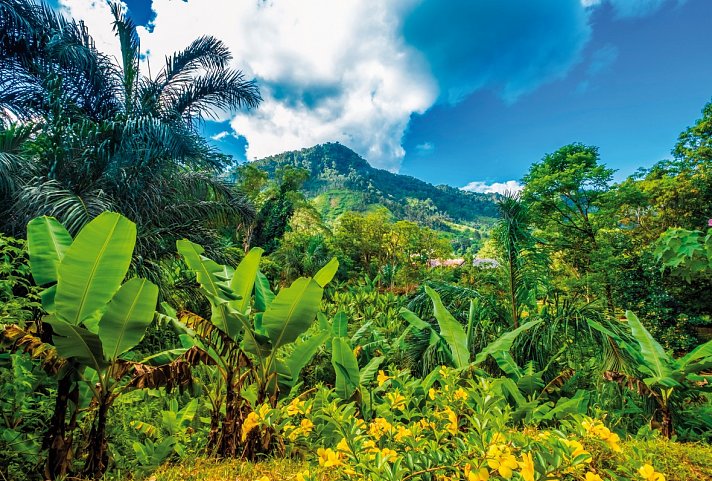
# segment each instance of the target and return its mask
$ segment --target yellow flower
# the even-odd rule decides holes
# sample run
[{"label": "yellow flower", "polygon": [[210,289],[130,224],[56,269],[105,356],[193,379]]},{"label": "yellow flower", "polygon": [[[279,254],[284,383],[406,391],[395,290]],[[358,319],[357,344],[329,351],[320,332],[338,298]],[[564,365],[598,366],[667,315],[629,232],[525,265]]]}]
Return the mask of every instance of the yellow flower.
[{"label": "yellow flower", "polygon": [[618,435],[614,433],[601,422],[597,420],[589,419],[585,419],[581,424],[587,432],[589,434],[599,438],[605,442],[613,451],[618,452],[622,451],[619,445],[620,439]]},{"label": "yellow flower", "polygon": [[403,410],[406,405],[406,398],[397,391],[386,394],[386,398],[391,408],[395,410]]},{"label": "yellow flower", "polygon": [[585,477],[585,481],[603,481],[603,480],[599,475],[590,471],[586,473]]},{"label": "yellow flower", "polygon": [[369,434],[375,438],[380,439],[384,434],[389,433],[392,429],[392,425],[385,419],[380,417],[375,419],[371,424],[369,430]]},{"label": "yellow flower", "polygon": [[397,433],[395,434],[394,438],[396,442],[400,442],[407,438],[413,437],[412,436],[412,431],[408,428],[405,427],[401,425],[399,425],[397,429]]},{"label": "yellow flower", "polygon": [[353,353],[355,357],[358,357],[360,353],[362,350],[362,346],[358,345],[353,349]]},{"label": "yellow flower", "polygon": [[460,388],[458,388],[454,395],[455,400],[463,400],[468,398],[468,394],[467,393],[464,389]]},{"label": "yellow flower", "polygon": [[522,462],[519,463],[519,467],[521,468],[521,476],[524,481],[534,481],[534,472],[535,474],[533,459],[531,453],[525,453],[522,458]]},{"label": "yellow flower", "polygon": [[487,458],[488,466],[492,469],[496,469],[500,475],[506,479],[510,479],[513,473],[513,469],[518,468],[518,464],[514,455],[509,452],[509,447],[502,445],[493,445],[488,449]]},{"label": "yellow flower", "polygon": [[662,473],[656,472],[654,468],[650,464],[646,464],[640,467],[638,471],[641,477],[646,481],[666,481],[665,477]]},{"label": "yellow flower", "polygon": [[325,449],[320,447],[317,451],[319,458],[319,464],[325,467],[339,466],[343,464],[338,453],[334,451],[330,448]]},{"label": "yellow flower", "polygon": [[298,398],[296,398],[291,401],[286,410],[288,415],[291,416],[298,414],[301,412],[305,403]]},{"label": "yellow flower", "polygon": [[615,433],[609,431],[609,434],[604,440],[608,445],[614,452],[622,452],[622,449],[620,447],[618,443],[620,442],[620,437]]},{"label": "yellow flower", "polygon": [[340,442],[336,445],[336,450],[340,452],[350,453],[352,451],[351,450],[345,438],[342,438]]},{"label": "yellow flower", "polygon": [[456,435],[458,431],[458,421],[456,413],[447,406],[444,411],[448,419],[448,423],[447,428],[451,434]]},{"label": "yellow flower", "polygon": [[428,394],[428,395],[431,400],[435,400],[436,394],[437,393],[436,389],[432,388],[430,388]]},{"label": "yellow flower", "polygon": [[575,440],[562,439],[563,443],[571,450],[571,458],[574,458],[580,455],[585,455],[589,454],[583,447],[581,443]]},{"label": "yellow flower", "polygon": [[378,386],[382,386],[387,380],[392,379],[387,375],[386,374],[384,370],[379,370],[377,378]]},{"label": "yellow flower", "polygon": [[489,473],[487,469],[483,467],[479,471],[475,472],[471,470],[471,467],[469,463],[467,463],[464,469],[465,479],[468,481],[489,481]]},{"label": "yellow flower", "polygon": [[300,427],[302,434],[307,435],[311,432],[314,426],[313,422],[308,419],[303,419],[300,424]]},{"label": "yellow flower", "polygon": [[395,462],[397,458],[397,452],[388,448],[383,448],[380,452],[383,459],[389,462]]},{"label": "yellow flower", "polygon": [[261,477],[257,480],[260,481],[271,481],[269,477],[265,475]]},{"label": "yellow flower", "polygon": [[248,435],[253,429],[259,425],[259,419],[258,414],[253,411],[249,413],[247,417],[244,421],[242,425],[242,441],[245,441]]},{"label": "yellow flower", "polygon": [[309,470],[304,470],[306,471],[299,472],[297,473],[296,478],[297,481],[306,481],[306,480],[310,475]]},{"label": "yellow flower", "polygon": [[271,411],[272,408],[267,404],[264,404],[260,406],[258,413],[261,420],[264,420],[268,415]]}]

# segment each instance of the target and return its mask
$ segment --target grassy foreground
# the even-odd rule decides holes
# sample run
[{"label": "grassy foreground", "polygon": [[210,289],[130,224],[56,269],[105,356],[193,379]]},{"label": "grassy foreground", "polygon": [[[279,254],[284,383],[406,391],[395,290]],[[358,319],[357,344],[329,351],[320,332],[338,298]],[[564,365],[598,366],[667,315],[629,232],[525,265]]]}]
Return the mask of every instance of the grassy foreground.
[{"label": "grassy foreground", "polygon": [[[296,480],[298,472],[308,469],[317,474],[316,479],[323,481],[336,479],[336,471],[316,467],[315,463],[283,459],[274,459],[259,463],[252,463],[235,460],[218,461],[207,458],[199,458],[190,463],[186,462],[176,465],[162,467],[147,479],[151,481],[257,481],[266,476],[271,481]],[[647,441],[632,440],[622,443],[623,453],[611,456],[609,452],[593,452],[592,466],[598,468],[614,468],[619,461],[618,457],[637,452],[655,460],[657,469],[666,475],[666,481],[712,481],[712,446],[702,444],[678,443],[660,439]]]}]

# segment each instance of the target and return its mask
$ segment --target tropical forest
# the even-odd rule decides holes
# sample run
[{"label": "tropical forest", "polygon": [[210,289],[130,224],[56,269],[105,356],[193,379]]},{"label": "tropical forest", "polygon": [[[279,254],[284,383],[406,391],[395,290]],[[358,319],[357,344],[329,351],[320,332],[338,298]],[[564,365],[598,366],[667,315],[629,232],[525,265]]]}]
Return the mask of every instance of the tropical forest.
[{"label": "tropical forest", "polygon": [[229,44],[206,31],[184,43],[177,30],[169,54],[157,57],[144,48],[144,36],[159,33],[162,8],[179,8],[183,2],[154,1],[153,33],[132,17],[132,3],[94,1],[109,17],[102,41],[65,1],[0,0],[0,480],[291,481],[688,481],[712,479],[712,102],[699,102],[687,120],[677,123],[663,160],[649,159],[624,175],[608,164],[600,146],[573,138],[549,150],[531,151],[516,187],[495,192],[464,189],[372,163],[368,153],[341,136],[244,160],[220,148],[205,126],[222,119],[267,115],[279,96],[272,80],[243,67]]}]

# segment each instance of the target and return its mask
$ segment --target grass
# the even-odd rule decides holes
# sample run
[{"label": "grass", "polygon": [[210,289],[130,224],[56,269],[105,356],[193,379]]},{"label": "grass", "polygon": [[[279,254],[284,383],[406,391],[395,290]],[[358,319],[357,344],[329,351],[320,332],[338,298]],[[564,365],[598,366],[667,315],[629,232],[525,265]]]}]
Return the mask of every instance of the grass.
[{"label": "grass", "polygon": [[[318,468],[304,460],[272,459],[258,463],[254,463],[237,460],[217,460],[206,458],[198,458],[191,462],[185,461],[177,465],[163,467],[150,476],[147,481],[256,481],[265,476],[272,481],[295,480],[298,472],[308,469],[312,471]],[[328,476],[323,471],[319,479],[328,480]]]},{"label": "grass", "polygon": [[[712,481],[712,445],[673,442],[662,439],[646,440],[631,440],[621,443],[626,455],[607,455],[600,452],[592,453],[595,459],[592,464],[600,472],[606,469],[616,471],[624,461],[625,457],[637,459],[652,464],[656,470],[665,474],[667,481]],[[206,458],[198,458],[193,461],[185,461],[176,465],[162,467],[150,476],[147,481],[257,481],[266,476],[271,481],[295,480],[298,472],[308,469],[317,473],[316,480],[327,481],[336,478],[330,472],[303,460],[272,459],[259,463],[244,462],[237,460],[217,460]]]}]

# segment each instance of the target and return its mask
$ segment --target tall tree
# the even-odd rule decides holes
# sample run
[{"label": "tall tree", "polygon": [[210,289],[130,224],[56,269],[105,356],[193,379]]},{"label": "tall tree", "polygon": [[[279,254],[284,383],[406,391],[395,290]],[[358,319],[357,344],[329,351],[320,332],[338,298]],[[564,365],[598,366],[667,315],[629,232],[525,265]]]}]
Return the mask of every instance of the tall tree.
[{"label": "tall tree", "polygon": [[527,208],[517,193],[507,193],[497,200],[500,217],[494,231],[494,238],[504,264],[506,275],[506,284],[510,308],[511,324],[516,329],[519,325],[520,308],[529,295],[532,284],[527,277],[527,263],[531,260],[535,242],[529,223]]},{"label": "tall tree", "polygon": [[[541,162],[533,164],[524,179],[523,200],[531,206],[532,220],[541,233],[541,237],[551,250],[565,253],[565,259],[584,280],[586,289],[602,284],[603,293],[607,302],[609,313],[613,314],[614,306],[610,277],[602,262],[603,258],[602,233],[611,220],[609,216],[602,215],[602,209],[606,206],[605,197],[614,171],[601,164],[597,147],[576,143],[567,145],[544,157]],[[596,277],[600,278],[600,284],[596,281]]]},{"label": "tall tree", "polygon": [[31,136],[14,135],[18,142],[0,146],[4,160],[10,152],[13,163],[0,162],[0,169],[17,171],[18,162],[29,160],[36,168],[13,178],[12,192],[5,187],[3,194],[9,201],[0,206],[0,230],[21,233],[27,220],[41,214],[56,216],[74,233],[99,213],[109,209],[121,212],[138,224],[138,242],[133,264],[146,275],[155,270],[154,263],[174,250],[175,238],[187,237],[210,247],[219,246],[223,227],[255,214],[248,201],[215,176],[231,160],[210,147],[197,129],[201,121],[218,111],[257,107],[261,100],[257,85],[229,66],[232,58],[224,43],[210,36],[199,37],[186,48],[166,58],[165,65],[153,76],[143,75],[139,37],[135,26],[120,3],[112,3],[113,28],[121,48],[120,62],[98,51],[83,23],[63,17],[49,6],[29,0],[0,0],[0,113],[4,126],[3,137],[17,131],[15,124],[33,122],[35,130]]}]

